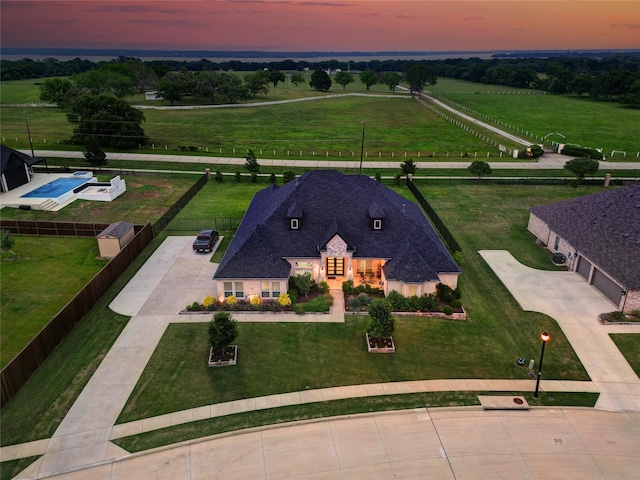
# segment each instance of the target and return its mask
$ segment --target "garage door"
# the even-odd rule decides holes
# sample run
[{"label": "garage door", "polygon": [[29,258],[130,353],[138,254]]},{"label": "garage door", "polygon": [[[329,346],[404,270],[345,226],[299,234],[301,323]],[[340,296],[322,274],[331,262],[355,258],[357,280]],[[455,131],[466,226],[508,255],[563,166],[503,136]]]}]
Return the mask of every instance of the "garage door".
[{"label": "garage door", "polygon": [[615,304],[616,306],[620,304],[621,299],[622,295],[622,288],[601,272],[597,269],[595,269],[592,279],[592,284],[601,292]]},{"label": "garage door", "polygon": [[584,258],[583,257],[579,257],[577,272],[587,280],[588,280],[591,267],[591,263]]}]

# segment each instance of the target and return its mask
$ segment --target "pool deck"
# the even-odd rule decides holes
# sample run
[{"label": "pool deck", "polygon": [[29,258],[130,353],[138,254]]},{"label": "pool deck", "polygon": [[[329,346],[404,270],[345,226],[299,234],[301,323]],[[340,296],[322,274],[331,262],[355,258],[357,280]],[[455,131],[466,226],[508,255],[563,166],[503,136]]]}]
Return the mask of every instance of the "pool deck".
[{"label": "pool deck", "polygon": [[0,209],[7,207],[16,208],[20,205],[28,205],[33,209],[38,210],[57,211],[63,208],[78,198],[74,195],[71,199],[62,203],[58,203],[50,198],[22,198],[22,196],[38,188],[59,178],[68,178],[73,175],[68,173],[62,174],[53,174],[34,173],[32,181],[8,192],[2,192],[0,195]]}]

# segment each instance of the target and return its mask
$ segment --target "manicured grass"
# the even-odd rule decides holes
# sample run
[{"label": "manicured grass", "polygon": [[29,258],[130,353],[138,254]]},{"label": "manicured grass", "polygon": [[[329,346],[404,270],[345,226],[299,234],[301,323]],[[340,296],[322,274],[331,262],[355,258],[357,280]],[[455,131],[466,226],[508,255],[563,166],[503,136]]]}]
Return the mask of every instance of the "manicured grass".
[{"label": "manicured grass", "polygon": [[127,323],[129,318],[115,313],[108,308],[109,304],[167,236],[161,234],[148,246],[117,281],[96,303],[91,310],[52,353],[22,388],[0,412],[0,444],[4,446],[46,438],[51,436],[108,351]]},{"label": "manicured grass", "polygon": [[[254,427],[292,422],[303,420],[373,412],[430,407],[480,405],[476,397],[488,392],[433,392],[345,399],[262,410],[204,420],[119,439],[113,442],[132,453],[197,438]],[[500,395],[523,395],[531,406],[573,406],[594,407],[598,394],[587,393],[541,392],[539,398],[534,398],[530,392],[500,392]]]},{"label": "manicured grass", "polygon": [[610,336],[631,367],[640,378],[640,334],[610,334]]},{"label": "manicured grass", "polygon": [[[82,200],[77,200],[57,212],[34,210],[27,211],[11,208],[2,209],[2,217],[6,219],[56,221],[110,223],[123,220],[136,224],[144,224],[155,221],[165,213],[169,207],[197,181],[199,177],[192,175],[125,175],[121,176],[126,180],[127,191],[112,202],[105,202]],[[109,180],[113,175],[99,175],[100,180]]]},{"label": "manicured grass", "polygon": [[[499,87],[445,79],[440,79],[432,91],[442,91],[443,96],[489,117],[530,132],[541,137],[553,132],[559,132],[566,136],[566,142],[596,148],[604,148],[605,155],[610,155],[612,149],[625,151],[629,154],[623,161],[637,161],[636,154],[640,149],[638,138],[633,132],[640,123],[640,109],[627,106],[614,102],[593,100],[587,97],[579,97],[572,95],[504,95],[495,93],[500,92],[514,93],[522,90],[505,87]],[[553,140],[564,143],[561,136],[552,136]],[[467,89],[468,93],[451,93]]]},{"label": "manicured grass", "polygon": [[16,242],[12,250],[18,255],[16,260],[2,262],[2,271],[0,317],[0,326],[2,333],[0,340],[0,364],[3,368],[51,319],[108,261],[96,259],[100,254],[95,238],[70,238],[66,237],[14,236]]}]

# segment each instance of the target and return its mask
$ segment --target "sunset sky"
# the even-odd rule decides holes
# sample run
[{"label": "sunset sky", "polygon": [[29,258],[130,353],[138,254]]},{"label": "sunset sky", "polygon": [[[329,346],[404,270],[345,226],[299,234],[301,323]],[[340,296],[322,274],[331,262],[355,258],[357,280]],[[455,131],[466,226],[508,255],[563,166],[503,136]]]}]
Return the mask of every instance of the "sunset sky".
[{"label": "sunset sky", "polygon": [[82,1],[30,0],[1,0],[1,43],[3,47],[44,47],[237,50],[290,51],[428,51],[558,49],[640,49],[640,0],[635,0],[495,0],[438,0],[213,0],[183,1],[133,0],[125,2],[105,0]]}]

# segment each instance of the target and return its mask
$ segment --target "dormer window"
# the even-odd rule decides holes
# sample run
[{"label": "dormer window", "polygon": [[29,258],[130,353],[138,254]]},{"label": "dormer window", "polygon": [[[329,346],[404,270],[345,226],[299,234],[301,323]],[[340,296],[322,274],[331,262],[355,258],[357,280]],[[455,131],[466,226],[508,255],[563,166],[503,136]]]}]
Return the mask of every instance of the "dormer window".
[{"label": "dormer window", "polygon": [[373,223],[370,224],[374,230],[383,230],[383,221],[385,217],[385,213],[381,206],[375,201],[369,205],[368,210],[369,217]]},{"label": "dormer window", "polygon": [[290,230],[299,230],[301,225],[300,224],[301,220],[303,216],[303,211],[302,207],[295,202],[293,202],[289,207],[287,211],[287,217],[289,220]]},{"label": "dormer window", "polygon": [[290,226],[291,230],[298,230],[299,228],[299,219],[295,218],[292,218],[290,221]]},{"label": "dormer window", "polygon": [[374,219],[373,222],[373,229],[376,230],[381,230],[382,228],[382,220],[380,219]]}]

